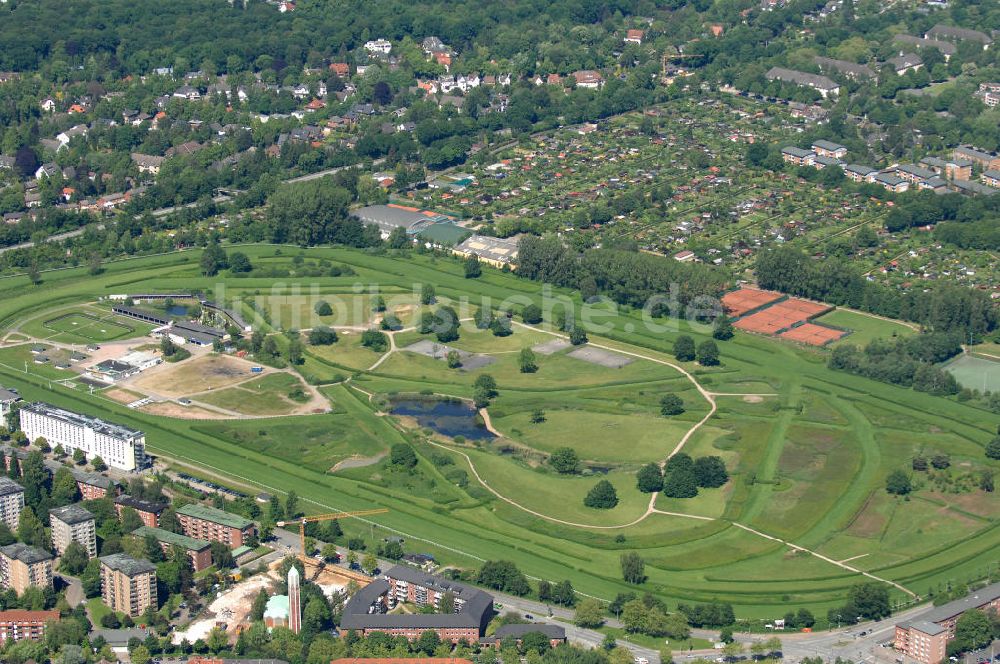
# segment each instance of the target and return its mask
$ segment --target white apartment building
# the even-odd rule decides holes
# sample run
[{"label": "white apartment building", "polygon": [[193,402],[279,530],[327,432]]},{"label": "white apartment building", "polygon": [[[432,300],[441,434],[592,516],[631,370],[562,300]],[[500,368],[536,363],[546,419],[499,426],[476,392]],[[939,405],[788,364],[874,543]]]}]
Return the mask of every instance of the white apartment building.
[{"label": "white apartment building", "polygon": [[4,476],[0,476],[0,520],[8,526],[12,531],[16,531],[19,523],[19,516],[24,507],[24,489],[18,483]]},{"label": "white apartment building", "polygon": [[87,552],[90,559],[97,556],[95,519],[94,515],[79,505],[73,504],[49,510],[53,546],[59,556],[63,554],[70,543],[75,541],[82,545]]},{"label": "white apartment building", "polygon": [[42,436],[54,447],[61,444],[71,455],[76,449],[82,450],[89,461],[98,455],[110,467],[128,471],[140,470],[148,464],[144,451],[145,433],[89,416],[61,409],[48,404],[37,402],[23,407],[19,412],[21,429],[31,442]]},{"label": "white apartment building", "polygon": [[392,45],[388,40],[380,38],[381,39],[367,41],[364,45],[364,48],[371,53],[378,53],[388,55],[392,49]]}]

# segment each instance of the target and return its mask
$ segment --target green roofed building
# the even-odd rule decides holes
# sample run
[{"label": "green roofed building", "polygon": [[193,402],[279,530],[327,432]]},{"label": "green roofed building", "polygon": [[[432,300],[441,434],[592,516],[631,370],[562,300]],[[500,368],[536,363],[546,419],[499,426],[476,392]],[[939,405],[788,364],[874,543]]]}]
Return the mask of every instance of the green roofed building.
[{"label": "green roofed building", "polygon": [[177,509],[176,513],[185,535],[198,539],[221,542],[232,548],[244,546],[255,533],[255,527],[253,522],[241,516],[211,507],[199,504],[190,504]]},{"label": "green roofed building", "polygon": [[191,560],[194,571],[198,572],[212,566],[211,546],[209,541],[194,538],[159,528],[143,526],[133,531],[132,535],[144,539],[151,534],[158,542],[166,555],[172,546],[180,546],[186,550]]},{"label": "green roofed building", "polygon": [[420,240],[435,246],[456,246],[472,235],[472,231],[454,224],[445,222],[446,223],[435,223],[427,226],[416,233],[416,237]]}]

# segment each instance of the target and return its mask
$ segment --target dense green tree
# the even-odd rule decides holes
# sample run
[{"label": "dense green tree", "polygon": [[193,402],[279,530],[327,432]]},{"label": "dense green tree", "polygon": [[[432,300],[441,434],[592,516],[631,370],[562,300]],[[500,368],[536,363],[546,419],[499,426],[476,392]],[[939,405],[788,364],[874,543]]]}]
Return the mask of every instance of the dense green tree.
[{"label": "dense green tree", "polygon": [[324,300],[320,300],[315,304],[314,309],[315,313],[319,316],[329,316],[333,315],[333,311],[332,307],[328,302]]},{"label": "dense green tree", "polygon": [[578,472],[580,460],[575,450],[570,447],[563,447],[554,451],[549,458],[549,465],[560,474],[572,474]]},{"label": "dense green tree", "polygon": [[667,393],[660,398],[660,411],[661,415],[666,417],[679,415],[685,412],[683,400],[674,393]]},{"label": "dense green tree", "polygon": [[731,319],[725,315],[721,315],[715,319],[712,336],[717,340],[730,340],[734,335],[734,330]]},{"label": "dense green tree", "polygon": [[896,495],[905,495],[911,492],[912,488],[911,480],[907,474],[901,470],[894,470],[886,477],[886,489],[888,493]]},{"label": "dense green tree", "polygon": [[637,473],[637,488],[644,493],[654,493],[663,490],[663,473],[658,463],[649,463],[642,467]]},{"label": "dense green tree", "polygon": [[698,345],[696,355],[698,363],[704,366],[715,366],[719,364],[719,353],[718,348],[715,342],[711,340],[706,340]]},{"label": "dense green tree", "polygon": [[583,500],[584,505],[598,509],[606,510],[615,507],[618,503],[618,493],[612,483],[606,480],[601,480],[589,490]]},{"label": "dense green tree", "polygon": [[535,325],[542,322],[542,310],[537,304],[530,304],[525,306],[522,312],[522,321],[527,324]]},{"label": "dense green tree", "polygon": [[686,362],[694,360],[696,356],[695,344],[693,338],[687,335],[679,335],[675,341],[673,348],[675,359]]},{"label": "dense green tree", "polygon": [[634,552],[625,552],[620,557],[620,563],[623,580],[632,584],[640,584],[644,582],[646,578],[645,571],[645,562],[641,556]]},{"label": "dense green tree", "polygon": [[717,456],[706,456],[698,458],[694,461],[693,470],[697,483],[699,487],[714,488],[723,486],[728,480],[728,474],[723,460]]},{"label": "dense green tree", "polygon": [[475,255],[470,255],[464,262],[464,273],[466,279],[478,278],[482,273],[482,267],[479,258]]}]

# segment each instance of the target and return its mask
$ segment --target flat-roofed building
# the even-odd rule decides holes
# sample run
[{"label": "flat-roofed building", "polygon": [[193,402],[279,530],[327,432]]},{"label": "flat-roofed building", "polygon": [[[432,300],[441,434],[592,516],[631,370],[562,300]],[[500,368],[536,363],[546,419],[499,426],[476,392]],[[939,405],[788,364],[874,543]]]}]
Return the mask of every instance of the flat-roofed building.
[{"label": "flat-roofed building", "polygon": [[849,164],[844,167],[845,176],[849,179],[857,183],[866,182],[872,182],[874,175],[878,173],[877,169],[868,166],[855,164]]},{"label": "flat-roofed building", "polygon": [[0,418],[4,418],[11,413],[14,404],[22,400],[17,390],[10,388],[6,388],[0,387]]},{"label": "flat-roofed building", "polygon": [[910,620],[896,624],[893,645],[896,650],[922,664],[934,664],[945,661],[947,644],[955,635],[955,627],[960,617],[969,610],[994,611],[1000,609],[1000,583],[995,583],[970,593],[966,597],[929,609]]},{"label": "flat-roofed building", "polygon": [[97,556],[95,516],[80,505],[73,504],[49,510],[53,546],[58,555],[63,555],[70,542],[79,542],[87,552],[89,559]]},{"label": "flat-roofed building", "polygon": [[126,471],[141,470],[149,464],[145,454],[145,437],[143,432],[96,418],[59,408],[46,403],[36,402],[22,407],[19,412],[21,428],[30,441],[43,436],[52,446],[61,445],[71,453],[79,448],[89,461],[99,455],[108,466]]},{"label": "flat-roofed building", "polygon": [[110,478],[99,473],[91,473],[73,470],[72,472],[83,500],[94,500],[102,498],[110,494],[115,495],[117,488],[117,484]]},{"label": "flat-roofed building", "polygon": [[162,550],[167,553],[172,546],[180,546],[187,552],[195,573],[212,566],[211,546],[209,541],[194,538],[155,527],[143,526],[135,530],[132,534],[139,538],[154,537],[160,545]]},{"label": "flat-roofed building", "polygon": [[356,209],[352,214],[366,224],[372,224],[378,227],[381,236],[385,239],[397,228],[403,228],[408,236],[414,236],[422,230],[435,223],[453,223],[454,219],[448,216],[417,208],[391,204],[386,205],[373,205]]},{"label": "flat-roofed building", "polygon": [[800,148],[793,146],[788,146],[781,149],[783,161],[796,165],[812,165],[816,155],[813,151]]},{"label": "flat-roofed building", "polygon": [[19,524],[19,516],[24,507],[24,489],[15,481],[4,476],[0,476],[0,521],[3,521],[12,531],[16,530]]},{"label": "flat-roofed building", "polygon": [[22,543],[15,543],[0,548],[0,584],[4,588],[14,590],[17,594],[21,594],[28,588],[33,586],[43,588],[52,587],[52,554],[42,549]]},{"label": "flat-roofed building", "polygon": [[101,557],[102,600],[109,608],[133,617],[140,615],[150,606],[157,609],[156,578],[156,567],[147,560],[138,560],[121,552]]},{"label": "flat-roofed building", "polygon": [[824,140],[817,140],[812,143],[812,150],[818,155],[838,159],[842,159],[846,156],[848,151],[846,146]]},{"label": "flat-roofed building", "polygon": [[51,621],[59,621],[60,617],[58,610],[41,610],[37,611],[25,610],[7,610],[0,612],[0,644],[10,641],[18,641],[26,639],[37,640],[44,638],[46,624]]},{"label": "flat-roofed building", "polygon": [[982,173],[981,178],[982,182],[987,185],[993,187],[1000,187],[1000,170],[987,170]]},{"label": "flat-roofed building", "polygon": [[965,180],[970,180],[972,171],[972,162],[966,159],[943,159],[935,157],[926,157],[920,160],[920,165],[923,166],[948,179]]},{"label": "flat-roofed building", "polygon": [[873,177],[873,183],[880,185],[887,190],[895,193],[899,193],[907,191],[909,187],[909,182],[891,173],[880,172]]},{"label": "flat-roofed building", "polygon": [[953,157],[956,159],[962,159],[970,161],[978,165],[985,170],[995,170],[1000,169],[1000,156],[965,146],[961,146],[953,149]]},{"label": "flat-roofed building", "polygon": [[231,548],[236,548],[244,545],[255,532],[255,527],[253,522],[238,515],[214,508],[198,504],[189,504],[177,509],[177,516],[185,535],[199,539],[222,542]]},{"label": "flat-roofed building", "polygon": [[136,511],[145,526],[154,527],[159,527],[159,518],[162,512],[167,508],[167,504],[153,502],[135,498],[126,494],[114,498],[115,509],[119,519],[121,520],[124,508],[129,508]]},{"label": "flat-roofed building", "polygon": [[454,253],[460,256],[476,256],[482,261],[497,268],[501,268],[505,265],[515,268],[518,251],[518,241],[514,238],[501,238],[479,235],[473,235],[454,248]]}]

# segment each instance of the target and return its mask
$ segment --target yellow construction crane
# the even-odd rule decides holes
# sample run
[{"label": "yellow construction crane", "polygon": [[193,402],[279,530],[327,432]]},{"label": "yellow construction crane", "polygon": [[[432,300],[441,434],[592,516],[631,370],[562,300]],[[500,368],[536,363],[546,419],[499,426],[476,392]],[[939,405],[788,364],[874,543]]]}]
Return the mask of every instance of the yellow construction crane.
[{"label": "yellow construction crane", "polygon": [[378,508],[376,509],[348,512],[341,512],[321,515],[307,516],[302,517],[291,520],[277,522],[276,525],[281,526],[286,526],[298,523],[300,532],[300,542],[301,550],[300,557],[305,564],[308,560],[305,549],[305,525],[310,522],[317,522],[354,517],[360,517],[386,513],[390,510],[383,508]]}]

